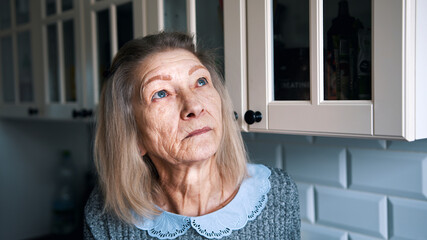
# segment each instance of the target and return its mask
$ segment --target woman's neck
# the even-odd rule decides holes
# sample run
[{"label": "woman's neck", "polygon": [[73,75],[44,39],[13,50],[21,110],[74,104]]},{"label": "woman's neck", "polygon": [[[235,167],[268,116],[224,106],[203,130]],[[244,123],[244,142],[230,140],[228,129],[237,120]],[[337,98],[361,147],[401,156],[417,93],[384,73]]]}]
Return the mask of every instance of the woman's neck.
[{"label": "woman's neck", "polygon": [[160,161],[153,161],[159,174],[160,182],[163,192],[156,200],[158,205],[164,210],[178,214],[188,216],[197,216],[204,215],[219,209],[226,205],[234,196],[237,192],[234,186],[229,186],[222,180],[214,158],[188,165],[180,164],[173,165]]}]

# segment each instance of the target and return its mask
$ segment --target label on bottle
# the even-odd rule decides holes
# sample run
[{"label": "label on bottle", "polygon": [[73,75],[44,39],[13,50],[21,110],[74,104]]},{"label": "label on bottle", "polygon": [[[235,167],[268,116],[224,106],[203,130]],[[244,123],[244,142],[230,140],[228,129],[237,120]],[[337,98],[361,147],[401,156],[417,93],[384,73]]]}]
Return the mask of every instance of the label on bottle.
[{"label": "label on bottle", "polygon": [[364,30],[360,29],[358,33],[359,52],[358,56],[357,67],[358,93],[358,98],[364,100],[371,100],[371,35],[370,30]]}]

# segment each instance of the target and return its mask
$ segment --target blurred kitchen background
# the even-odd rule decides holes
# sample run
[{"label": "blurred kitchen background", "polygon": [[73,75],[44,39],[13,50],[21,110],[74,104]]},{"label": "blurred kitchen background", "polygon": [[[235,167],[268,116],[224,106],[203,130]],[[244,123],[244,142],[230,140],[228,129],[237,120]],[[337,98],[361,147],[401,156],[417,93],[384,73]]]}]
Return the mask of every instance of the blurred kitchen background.
[{"label": "blurred kitchen background", "polygon": [[427,48],[421,44],[427,42],[427,2],[419,0],[326,0],[320,1],[260,0],[0,0],[0,239],[82,239],[83,206],[96,181],[92,156],[92,150],[97,102],[107,69],[115,53],[127,40],[162,30],[196,33],[196,46],[214,50],[234,104],[235,112],[251,161],[285,169],[296,181],[299,189],[302,225],[302,239],[328,240],[409,239],[427,239],[427,97],[423,96],[427,88],[426,60]]}]

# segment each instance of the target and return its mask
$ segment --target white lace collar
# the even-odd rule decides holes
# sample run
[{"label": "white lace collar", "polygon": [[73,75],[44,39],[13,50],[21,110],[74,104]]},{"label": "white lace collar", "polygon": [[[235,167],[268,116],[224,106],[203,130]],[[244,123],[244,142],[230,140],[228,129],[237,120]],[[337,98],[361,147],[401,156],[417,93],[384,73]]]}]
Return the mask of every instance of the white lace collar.
[{"label": "white lace collar", "polygon": [[162,239],[173,239],[184,234],[191,227],[195,229],[199,234],[207,238],[221,238],[230,235],[233,230],[237,230],[242,228],[247,224],[248,220],[253,220],[259,215],[264,208],[267,202],[267,194],[271,188],[269,178],[271,171],[266,167],[262,165],[248,164],[248,172],[250,177],[243,181],[234,199],[224,207],[214,212],[202,216],[192,217],[179,215],[165,211],[151,219],[140,217],[140,221],[134,225],[141,230],[147,230],[150,236]]}]

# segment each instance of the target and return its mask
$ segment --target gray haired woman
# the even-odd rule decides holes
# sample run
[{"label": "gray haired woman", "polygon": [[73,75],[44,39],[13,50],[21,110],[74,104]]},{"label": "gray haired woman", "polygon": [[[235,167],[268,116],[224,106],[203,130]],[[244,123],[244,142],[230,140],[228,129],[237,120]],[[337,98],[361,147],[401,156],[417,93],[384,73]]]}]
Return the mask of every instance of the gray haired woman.
[{"label": "gray haired woman", "polygon": [[239,129],[233,118],[231,102],[216,67],[214,58],[207,52],[195,49],[192,37],[185,34],[164,32],[131,41],[124,45],[114,58],[109,75],[100,100],[95,143],[95,161],[99,182],[88,201],[85,210],[85,239],[203,239],[207,238],[238,239],[300,239],[300,227],[298,193],[295,183],[284,171],[254,164],[248,164],[245,150]]}]

